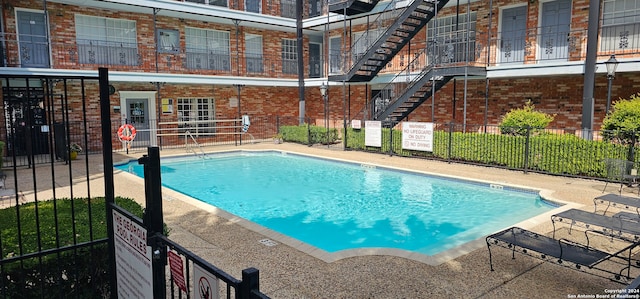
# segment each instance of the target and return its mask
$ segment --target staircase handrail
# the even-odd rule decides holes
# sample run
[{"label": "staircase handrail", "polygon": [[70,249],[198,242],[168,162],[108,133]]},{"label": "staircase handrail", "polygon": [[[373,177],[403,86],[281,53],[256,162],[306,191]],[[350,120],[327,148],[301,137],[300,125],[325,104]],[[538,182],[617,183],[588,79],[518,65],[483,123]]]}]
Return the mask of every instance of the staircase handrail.
[{"label": "staircase handrail", "polygon": [[[399,10],[398,15],[409,7],[412,2],[417,1],[421,0],[413,0],[409,1],[403,0],[392,0],[385,7],[382,11],[373,21],[367,22],[367,26],[362,36],[351,43],[348,50],[344,51],[344,55],[349,55],[353,56],[355,54],[353,51],[354,47],[363,39],[369,37],[369,32],[375,29],[382,28],[387,28],[391,25],[383,26],[382,25],[385,18],[382,17],[386,16],[389,12],[394,13]],[[343,72],[348,72],[347,70],[351,69],[362,57],[355,60],[351,59],[347,59],[350,57],[344,57],[345,64],[345,68],[343,68]],[[371,48],[383,35],[381,34],[372,42],[367,47],[365,52],[369,51]],[[400,2],[408,2],[405,6],[400,8],[396,5]],[[346,61],[350,61],[349,68],[346,67]],[[379,26],[372,26],[375,24],[379,24]]]},{"label": "staircase handrail", "polygon": [[[409,90],[427,74],[434,68],[434,64],[428,62],[422,69],[420,73],[414,76],[412,80],[408,84],[404,90]],[[374,115],[374,119],[376,119],[392,105],[405,94],[402,93],[390,100],[388,104],[387,102],[380,111]],[[377,95],[373,97],[375,99],[386,87],[391,85],[395,83],[395,78],[399,77],[402,72],[395,76],[393,81],[392,79]],[[419,53],[427,55],[426,49]],[[407,76],[407,82],[411,78],[410,75],[404,75]],[[408,69],[412,65],[415,60],[407,66]],[[419,57],[417,55],[416,59]]]},{"label": "staircase handrail", "polygon": [[[415,67],[416,65],[420,65],[420,59],[425,59],[425,65],[422,70],[420,74],[416,75],[418,79],[431,69],[433,68],[433,65],[427,63],[426,55],[428,54],[426,48],[422,48],[417,52],[413,53],[414,57],[407,65],[404,69],[399,72],[377,93],[371,99],[375,99],[382,96],[380,95],[391,86],[399,82],[397,79],[402,76],[406,76],[407,80],[411,77],[411,68]],[[361,114],[363,114],[363,119],[365,111],[369,108],[365,106],[354,116],[356,117]],[[391,101],[384,107],[383,111],[392,103],[396,101],[397,97],[394,101]],[[379,114],[378,112],[373,118],[375,119]],[[414,84],[415,82],[409,84]]]}]

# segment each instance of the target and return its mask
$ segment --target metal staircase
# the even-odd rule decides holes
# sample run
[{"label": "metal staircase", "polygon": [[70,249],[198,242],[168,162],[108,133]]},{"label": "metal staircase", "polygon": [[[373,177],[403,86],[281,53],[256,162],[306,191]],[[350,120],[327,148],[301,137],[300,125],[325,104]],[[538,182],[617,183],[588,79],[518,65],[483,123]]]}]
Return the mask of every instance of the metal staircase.
[{"label": "metal staircase", "polygon": [[[430,97],[436,91],[446,84],[453,76],[444,76],[438,75],[438,71],[434,69],[433,64],[422,64],[421,62],[427,61],[427,50],[423,49],[415,54],[413,60],[386,85],[378,94],[374,95],[374,106],[372,119],[382,121],[387,121],[394,124],[399,122],[408,115]],[[418,75],[412,72],[418,64],[424,66]],[[391,91],[391,98],[384,96]]]},{"label": "metal staircase", "polygon": [[[330,81],[361,82],[367,82],[372,80],[393,58],[435,15],[449,0],[414,0],[410,4],[396,12],[393,8],[399,4],[395,1],[391,1],[392,8],[384,9],[398,15],[393,17],[395,21],[387,27],[374,42],[369,45],[363,53],[358,53],[358,46],[370,44],[365,40],[360,40],[370,38],[370,33],[363,34],[346,52],[353,56],[343,60],[345,64],[351,61],[349,67],[345,67],[346,71],[342,74],[328,76]],[[371,24],[382,24],[391,19],[388,15],[382,14]]]},{"label": "metal staircase", "polygon": [[349,16],[369,12],[378,4],[379,0],[370,0],[366,1],[354,0],[329,0],[329,11],[334,13],[341,14],[345,14]]}]

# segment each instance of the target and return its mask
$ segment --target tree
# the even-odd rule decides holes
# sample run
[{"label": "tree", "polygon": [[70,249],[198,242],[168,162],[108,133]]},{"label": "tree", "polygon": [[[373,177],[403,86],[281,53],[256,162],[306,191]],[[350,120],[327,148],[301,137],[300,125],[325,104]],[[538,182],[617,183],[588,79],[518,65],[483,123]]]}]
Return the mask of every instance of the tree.
[{"label": "tree", "polygon": [[539,111],[535,111],[535,107],[531,101],[527,101],[522,109],[513,109],[504,115],[500,124],[499,127],[502,134],[513,135],[518,135],[525,136],[530,128],[533,132],[545,129],[554,119],[555,115],[550,115]]},{"label": "tree", "polygon": [[631,95],[629,99],[621,99],[615,102],[612,110],[604,119],[601,127],[603,139],[609,141],[630,145],[636,143],[640,134],[640,93]]}]

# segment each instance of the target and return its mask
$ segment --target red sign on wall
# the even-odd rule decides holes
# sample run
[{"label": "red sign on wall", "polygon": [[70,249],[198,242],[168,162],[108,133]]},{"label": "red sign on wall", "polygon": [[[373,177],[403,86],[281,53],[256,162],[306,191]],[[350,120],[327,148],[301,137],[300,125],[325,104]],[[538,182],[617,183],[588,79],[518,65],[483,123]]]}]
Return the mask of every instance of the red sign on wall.
[{"label": "red sign on wall", "polygon": [[170,269],[173,280],[177,287],[186,293],[187,291],[184,274],[183,273],[183,261],[181,257],[173,251],[169,250],[168,252],[168,256],[170,267]]}]

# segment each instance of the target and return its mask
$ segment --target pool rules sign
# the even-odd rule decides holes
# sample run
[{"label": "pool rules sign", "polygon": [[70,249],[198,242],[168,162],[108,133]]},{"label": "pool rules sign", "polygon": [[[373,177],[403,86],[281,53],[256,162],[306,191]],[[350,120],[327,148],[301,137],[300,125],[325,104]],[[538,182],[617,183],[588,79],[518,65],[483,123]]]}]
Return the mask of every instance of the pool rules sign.
[{"label": "pool rules sign", "polygon": [[147,230],[116,210],[112,210],[114,235],[117,287],[118,298],[153,298],[152,252],[151,247],[147,245]]},{"label": "pool rules sign", "polygon": [[402,122],[402,149],[424,151],[433,152],[433,123],[413,122]]}]

